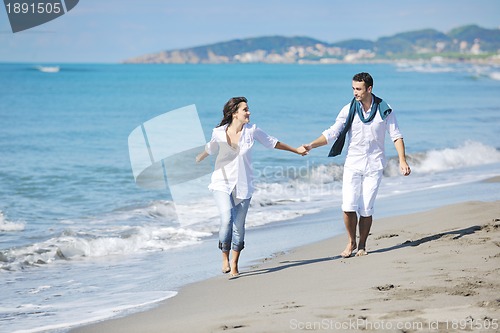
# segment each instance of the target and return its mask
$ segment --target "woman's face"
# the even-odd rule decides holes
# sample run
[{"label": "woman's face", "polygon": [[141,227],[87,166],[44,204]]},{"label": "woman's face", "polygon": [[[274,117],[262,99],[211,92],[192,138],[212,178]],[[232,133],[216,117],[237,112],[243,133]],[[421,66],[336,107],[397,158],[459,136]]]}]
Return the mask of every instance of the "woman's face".
[{"label": "woman's face", "polygon": [[243,102],[242,102],[240,103],[239,103],[237,111],[233,114],[233,121],[237,120],[238,121],[244,124],[249,123],[250,121],[250,112],[247,103]]}]

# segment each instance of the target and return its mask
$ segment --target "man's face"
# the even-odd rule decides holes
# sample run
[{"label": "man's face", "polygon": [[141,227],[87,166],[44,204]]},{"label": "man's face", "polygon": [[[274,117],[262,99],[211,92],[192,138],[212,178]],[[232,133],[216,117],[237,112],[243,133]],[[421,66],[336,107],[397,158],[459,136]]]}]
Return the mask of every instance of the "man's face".
[{"label": "man's face", "polygon": [[352,81],[352,85],[353,93],[354,96],[357,101],[366,101],[371,100],[371,94],[372,88],[371,86],[367,88],[366,87],[364,82]]}]

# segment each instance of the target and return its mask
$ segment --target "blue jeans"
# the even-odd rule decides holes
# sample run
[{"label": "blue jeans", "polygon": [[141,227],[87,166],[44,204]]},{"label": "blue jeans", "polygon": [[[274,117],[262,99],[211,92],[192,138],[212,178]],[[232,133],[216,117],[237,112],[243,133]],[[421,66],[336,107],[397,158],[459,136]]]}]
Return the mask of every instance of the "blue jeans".
[{"label": "blue jeans", "polygon": [[251,198],[245,199],[240,199],[221,191],[214,191],[213,193],[220,215],[221,223],[219,231],[219,247],[223,252],[227,252],[231,249],[238,252],[244,248],[245,224],[246,217]]}]

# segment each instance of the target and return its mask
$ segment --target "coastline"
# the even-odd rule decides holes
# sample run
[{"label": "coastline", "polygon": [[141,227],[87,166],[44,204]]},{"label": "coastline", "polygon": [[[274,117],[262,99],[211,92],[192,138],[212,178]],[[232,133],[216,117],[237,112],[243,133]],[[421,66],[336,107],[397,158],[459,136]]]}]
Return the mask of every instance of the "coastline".
[{"label": "coastline", "polygon": [[247,62],[197,62],[193,63],[189,62],[178,62],[134,61],[126,60],[116,63],[123,65],[181,65],[185,64],[196,65],[207,65],[242,64],[246,65],[253,64],[295,65],[356,65],[379,64],[427,64],[431,65],[462,64],[467,64],[491,66],[500,64],[500,56],[493,56],[482,58],[453,58],[436,56],[425,58],[405,58],[405,57],[390,59],[381,58],[377,59],[340,60],[335,59],[330,61],[329,59],[311,60],[302,59],[292,62],[267,62],[263,61]]},{"label": "coastline", "polygon": [[500,270],[498,263],[500,256],[500,201],[488,202],[475,201],[449,205],[423,212],[378,219],[374,224],[368,246],[369,256],[343,259],[338,256],[345,245],[345,235],[337,236],[264,259],[258,264],[243,268],[240,277],[231,280],[225,275],[189,285],[181,289],[178,295],[150,310],[73,329],[74,333],[93,332],[162,332],[169,331],[218,332],[235,329],[239,332],[280,332],[297,330],[354,331],[402,331],[402,325],[405,332],[430,331],[459,331],[464,329],[497,331],[500,311],[500,299],[494,294],[500,287]]}]

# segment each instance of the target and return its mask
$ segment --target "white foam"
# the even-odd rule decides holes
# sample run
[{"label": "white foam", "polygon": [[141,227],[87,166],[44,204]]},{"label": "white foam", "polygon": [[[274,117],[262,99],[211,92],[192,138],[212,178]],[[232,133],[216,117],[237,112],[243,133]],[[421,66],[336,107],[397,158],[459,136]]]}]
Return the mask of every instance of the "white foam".
[{"label": "white foam", "polygon": [[51,263],[60,259],[71,260],[90,258],[100,258],[119,255],[125,258],[129,255],[152,251],[161,251],[195,244],[205,237],[211,236],[211,233],[203,232],[184,228],[153,226],[128,226],[124,227],[117,227],[106,230],[96,230],[92,233],[64,232],[61,236],[50,239],[46,241],[17,248],[7,249],[0,253],[0,269],[13,270],[21,269],[27,266],[37,266]]},{"label": "white foam", "polygon": [[494,80],[500,80],[500,72],[493,72],[489,74],[489,77]]},{"label": "white foam", "polygon": [[25,228],[25,224],[21,222],[12,222],[7,220],[4,215],[0,210],[0,231],[23,231]]},{"label": "white foam", "polygon": [[440,150],[430,150],[419,163],[415,165],[414,170],[417,172],[427,173],[452,169],[456,169],[466,167],[475,166],[500,162],[500,152],[495,148],[481,143],[479,142],[469,141],[459,147],[455,148],[448,148]]},{"label": "white foam", "polygon": [[[178,292],[170,291],[165,292],[158,292],[164,296],[160,298],[153,296],[151,300],[139,303],[134,303],[132,300],[128,305],[116,306],[112,306],[101,309],[94,304],[81,304],[81,302],[73,306],[75,312],[73,316],[67,314],[67,318],[82,318],[79,320],[48,325],[38,326],[28,329],[21,329],[13,331],[12,333],[30,333],[43,332],[61,329],[69,329],[69,328],[100,321],[114,317],[118,314],[122,314],[127,312],[127,310],[131,310],[139,308],[143,308],[160,302],[175,296]],[[22,307],[34,308],[39,310],[40,306],[24,304]]]},{"label": "white foam", "polygon": [[457,70],[450,66],[443,64],[436,63],[420,62],[409,62],[407,63],[396,63],[397,70],[401,72],[410,72],[433,73],[441,73],[454,72]]},{"label": "white foam", "polygon": [[[479,142],[471,141],[467,141],[461,146],[454,148],[448,148],[436,150],[431,150],[427,152],[408,155],[408,160],[414,174],[427,174],[449,170],[461,169],[467,167],[485,165],[500,162],[500,152],[495,147],[489,146]],[[399,175],[399,166],[397,158],[390,160],[384,174],[390,177]]]},{"label": "white foam", "polygon": [[36,288],[34,288],[29,291],[28,292],[32,294],[36,294],[42,292],[51,288],[53,287],[48,285],[42,285],[44,286],[40,286]]},{"label": "white foam", "polygon": [[474,78],[488,78],[494,80],[500,80],[500,73],[498,70],[498,66],[494,65],[482,65],[461,63],[459,64],[451,64],[435,62],[417,61],[412,62],[402,62],[396,64],[397,71],[402,72],[438,73],[444,73],[453,72],[466,74],[470,74]]}]

